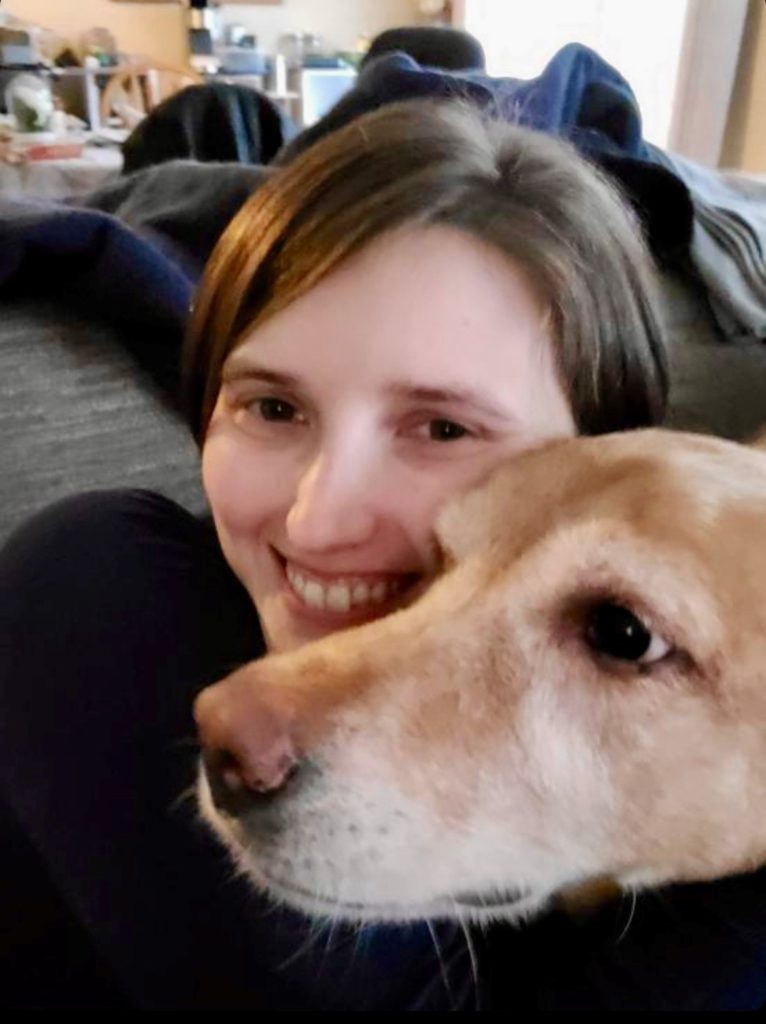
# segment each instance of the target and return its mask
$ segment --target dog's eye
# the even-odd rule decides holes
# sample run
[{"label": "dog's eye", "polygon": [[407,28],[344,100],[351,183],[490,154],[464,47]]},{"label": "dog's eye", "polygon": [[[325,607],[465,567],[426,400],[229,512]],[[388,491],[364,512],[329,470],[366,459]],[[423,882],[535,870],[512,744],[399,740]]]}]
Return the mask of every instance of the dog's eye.
[{"label": "dog's eye", "polygon": [[598,653],[618,660],[632,662],[643,665],[650,665],[659,661],[669,653],[671,646],[666,640],[646,627],[636,615],[621,605],[609,602],[602,602],[592,608],[587,616],[585,638],[590,647]]}]

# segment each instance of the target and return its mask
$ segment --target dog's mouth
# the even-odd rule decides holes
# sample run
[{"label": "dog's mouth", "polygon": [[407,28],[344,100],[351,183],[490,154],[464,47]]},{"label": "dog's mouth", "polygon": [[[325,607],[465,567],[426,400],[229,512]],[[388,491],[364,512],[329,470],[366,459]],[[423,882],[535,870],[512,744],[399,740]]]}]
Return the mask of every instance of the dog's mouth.
[{"label": "dog's mouth", "polygon": [[421,904],[388,902],[382,903],[344,900],[320,894],[276,878],[258,867],[259,881],[277,897],[311,912],[358,919],[388,921],[401,921],[434,918],[452,918],[465,915],[475,917],[489,916],[494,918],[500,916],[511,918],[523,915],[529,907],[537,905],[538,901],[531,890],[518,890],[490,893],[462,893],[456,896],[437,897]]},{"label": "dog's mouth", "polygon": [[511,915],[535,898],[531,889],[520,889],[489,893],[461,893],[452,898],[452,902],[458,907],[468,910],[473,910],[492,912],[507,912]]}]

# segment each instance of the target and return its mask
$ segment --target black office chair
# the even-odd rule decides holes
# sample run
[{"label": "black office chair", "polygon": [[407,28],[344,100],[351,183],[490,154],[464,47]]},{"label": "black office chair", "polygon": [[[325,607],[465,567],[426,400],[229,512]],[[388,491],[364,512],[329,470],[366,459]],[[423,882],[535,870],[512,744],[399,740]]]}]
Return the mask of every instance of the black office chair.
[{"label": "black office chair", "polygon": [[172,159],[186,159],[257,164],[268,164],[294,130],[288,120],[268,97],[246,86],[223,83],[207,83],[189,87],[169,97],[148,114],[135,128],[123,145],[124,174]]},{"label": "black office chair", "polygon": [[374,38],[360,65],[362,67],[371,60],[383,54],[398,51],[406,53],[422,66],[454,71],[486,71],[486,62],[483,47],[475,37],[465,31],[446,26],[413,26],[396,28],[384,31]]}]

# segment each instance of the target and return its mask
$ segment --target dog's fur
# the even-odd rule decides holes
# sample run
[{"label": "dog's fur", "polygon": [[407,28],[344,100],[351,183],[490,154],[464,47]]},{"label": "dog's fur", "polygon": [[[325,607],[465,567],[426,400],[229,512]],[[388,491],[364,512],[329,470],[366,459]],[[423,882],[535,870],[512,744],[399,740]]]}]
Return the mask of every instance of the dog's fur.
[{"label": "dog's fur", "polygon": [[[294,653],[270,656],[246,666],[202,695],[197,710],[204,718],[211,701],[267,717],[303,756],[295,775],[271,794],[252,797],[234,817],[216,811],[203,770],[199,786],[202,811],[256,882],[306,911],[363,919],[404,919],[446,916],[517,918],[539,909],[559,892],[606,877],[624,888],[709,879],[754,868],[766,862],[766,452],[717,439],[654,430],[553,443],[512,459],[480,487],[448,504],[436,523],[446,571],[409,609],[308,645]],[[652,631],[665,654],[653,664],[640,665],[599,655],[587,640],[588,615],[605,600],[630,608]]]}]

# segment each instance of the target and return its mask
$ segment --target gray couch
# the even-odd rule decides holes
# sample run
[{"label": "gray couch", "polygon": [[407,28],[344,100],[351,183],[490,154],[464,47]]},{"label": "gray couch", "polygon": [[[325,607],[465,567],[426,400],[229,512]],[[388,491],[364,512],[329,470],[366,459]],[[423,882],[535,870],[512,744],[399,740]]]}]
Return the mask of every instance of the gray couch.
[{"label": "gray couch", "polygon": [[17,523],[36,510],[64,496],[90,488],[143,487],[160,491],[196,512],[205,508],[199,479],[197,451],[188,431],[148,376],[128,354],[116,330],[52,302],[43,304],[26,300],[0,306],[0,542]]},{"label": "gray couch", "polygon": [[[127,352],[126,339],[116,327],[72,311],[61,302],[25,299],[0,304],[0,541],[25,517],[51,502],[84,489],[139,487],[157,490],[197,513],[206,508],[200,481],[197,450],[184,423],[149,376]],[[706,431],[737,439],[748,437],[766,420],[766,347],[759,343],[734,346],[723,341],[708,310],[704,294],[678,278],[665,276],[663,280],[663,310],[669,338],[672,380],[669,426]],[[123,211],[129,220],[142,221],[142,206],[132,197]]]},{"label": "gray couch", "polygon": [[662,277],[662,308],[668,341],[671,372],[670,402],[666,425],[674,428],[710,433],[736,440],[746,440],[752,437],[766,421],[766,343],[759,341],[733,343],[725,341],[709,310],[704,292],[685,280],[667,275]]}]

